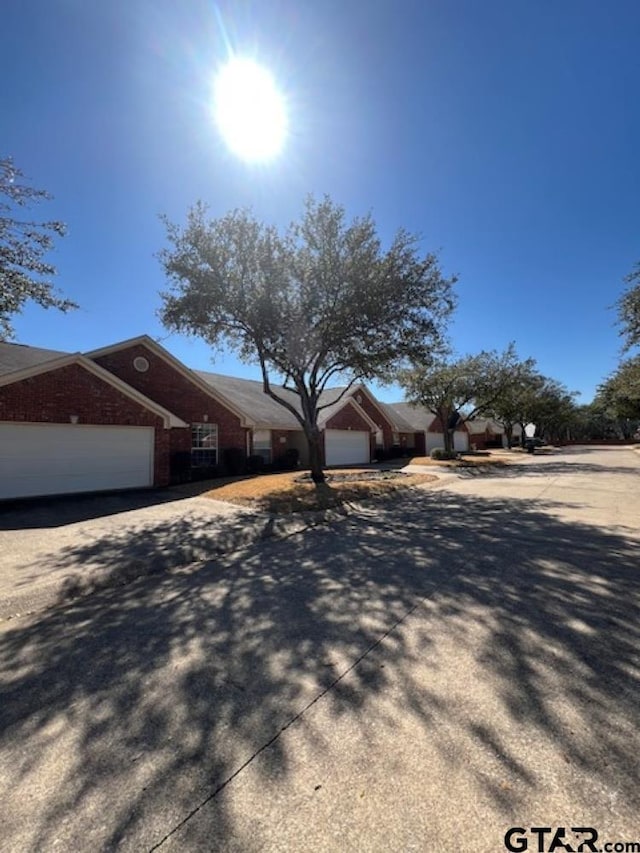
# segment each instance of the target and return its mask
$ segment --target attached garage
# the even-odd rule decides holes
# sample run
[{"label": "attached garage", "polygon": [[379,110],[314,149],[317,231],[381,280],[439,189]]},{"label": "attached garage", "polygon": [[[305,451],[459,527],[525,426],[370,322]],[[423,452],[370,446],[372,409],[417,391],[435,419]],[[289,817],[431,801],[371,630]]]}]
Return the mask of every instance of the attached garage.
[{"label": "attached garage", "polygon": [[370,432],[354,430],[338,430],[326,429],[325,434],[325,456],[327,465],[352,465],[367,464],[371,461],[370,456]]},{"label": "attached garage", "polygon": [[0,423],[0,499],[153,486],[154,456],[154,429],[150,427],[118,426],[99,426],[64,424]]},{"label": "attached garage", "polygon": [[440,448],[444,448],[444,435],[440,432],[432,432],[428,431],[424,434],[426,435],[426,454],[429,455],[433,449]]},{"label": "attached garage", "polygon": [[[0,344],[0,500],[62,494],[150,487],[168,484],[170,476],[170,432],[175,428],[186,429],[187,423],[80,354],[61,355],[29,348],[12,349],[12,345]],[[33,362],[21,368],[16,361]]]},{"label": "attached garage", "polygon": [[[444,449],[444,437],[442,433],[438,432],[428,432],[426,434],[426,452],[428,456],[431,451],[436,448]],[[460,430],[456,430],[453,435],[454,445],[455,452],[466,452],[469,448],[469,437],[467,432]]]},{"label": "attached garage", "polygon": [[467,432],[459,430],[454,431],[454,450],[458,452],[465,452],[469,450],[469,437]]}]

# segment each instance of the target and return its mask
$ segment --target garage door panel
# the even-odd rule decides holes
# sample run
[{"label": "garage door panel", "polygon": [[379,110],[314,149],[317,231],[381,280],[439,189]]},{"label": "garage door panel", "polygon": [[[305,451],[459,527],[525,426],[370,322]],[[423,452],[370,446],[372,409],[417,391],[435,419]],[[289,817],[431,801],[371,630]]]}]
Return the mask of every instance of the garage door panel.
[{"label": "garage door panel", "polygon": [[458,452],[463,452],[468,450],[469,446],[468,433],[461,431],[455,431],[454,434],[454,450]]},{"label": "garage door panel", "polygon": [[444,448],[444,437],[442,433],[430,432],[426,432],[426,451],[428,455],[433,449],[440,448]]},{"label": "garage door panel", "polygon": [[71,425],[67,424],[0,424],[0,498],[7,498],[150,486],[153,482],[154,429],[148,427]]},{"label": "garage door panel", "polygon": [[370,460],[370,433],[365,431],[347,430],[326,430],[325,435],[325,456],[327,465],[369,464]]}]

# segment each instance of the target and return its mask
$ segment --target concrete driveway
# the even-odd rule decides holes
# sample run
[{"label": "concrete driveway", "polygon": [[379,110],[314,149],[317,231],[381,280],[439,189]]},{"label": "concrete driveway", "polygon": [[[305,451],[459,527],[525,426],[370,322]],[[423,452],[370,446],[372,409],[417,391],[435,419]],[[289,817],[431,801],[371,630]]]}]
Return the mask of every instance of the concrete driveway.
[{"label": "concrete driveway", "polygon": [[[329,527],[316,527],[284,539],[266,541],[179,573],[166,573],[0,626],[0,850],[73,850],[500,851],[509,827],[567,827],[595,828],[603,843],[640,841],[639,751],[640,649],[639,531],[625,508],[640,502],[640,459],[629,450],[587,451],[535,458],[502,474],[470,476],[356,513]],[[106,537],[103,559],[112,565],[125,556],[125,543]],[[537,836],[529,834],[529,850],[537,850]]]},{"label": "concrete driveway", "polygon": [[238,543],[255,538],[256,530],[265,526],[266,519],[253,512],[199,496],[208,484],[192,484],[172,489],[70,497],[0,505],[0,619],[38,610],[87,590],[123,582],[140,573],[156,573],[212,557]]}]

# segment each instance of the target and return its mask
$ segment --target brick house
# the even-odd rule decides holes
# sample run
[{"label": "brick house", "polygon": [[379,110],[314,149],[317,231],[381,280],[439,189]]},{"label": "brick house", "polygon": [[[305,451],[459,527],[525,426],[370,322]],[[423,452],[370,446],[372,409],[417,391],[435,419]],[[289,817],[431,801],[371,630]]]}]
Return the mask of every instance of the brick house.
[{"label": "brick house", "polygon": [[[389,405],[397,415],[402,417],[411,424],[416,432],[416,455],[424,454],[429,455],[433,449],[444,448],[444,430],[439,418],[425,407],[406,403],[395,403]],[[462,423],[454,432],[454,449],[459,452],[464,452],[470,449],[469,429],[467,423]]]},{"label": "brick house", "polygon": [[[469,430],[472,449],[481,450],[486,449],[506,447],[508,443],[504,428],[499,423],[492,419],[477,418],[468,422],[467,426]],[[519,443],[521,436],[521,427],[518,425],[514,425],[512,438],[515,443]]]},{"label": "brick house", "polygon": [[[268,465],[291,453],[305,466],[309,461],[306,437],[297,416],[264,393],[261,382],[190,369],[145,334],[82,354],[68,353],[0,342],[0,499],[38,495],[157,486],[226,468],[230,471],[232,458],[241,466],[248,456],[260,456]],[[318,421],[326,466],[368,464],[379,450],[389,453],[420,453],[429,445],[428,426],[398,407],[381,403],[363,383],[349,388],[328,389],[321,395]],[[296,394],[280,388],[276,390],[298,411],[299,401]]]}]

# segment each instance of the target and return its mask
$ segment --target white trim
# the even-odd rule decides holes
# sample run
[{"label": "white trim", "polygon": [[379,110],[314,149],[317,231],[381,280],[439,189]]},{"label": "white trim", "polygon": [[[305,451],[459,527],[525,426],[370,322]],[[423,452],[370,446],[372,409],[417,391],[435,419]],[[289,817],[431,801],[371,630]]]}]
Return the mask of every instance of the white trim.
[{"label": "white trim", "polygon": [[25,368],[0,377],[0,387],[16,383],[33,377],[69,366],[73,364],[77,364],[103,381],[115,388],[123,394],[163,418],[165,427],[186,427],[187,423],[157,403],[151,400],[128,384],[93,361],[80,353],[74,353],[65,356]]},{"label": "white trim", "polygon": [[254,425],[254,421],[244,412],[239,409],[224,396],[159,344],[147,335],[143,335],[123,341],[85,353],[86,358],[93,359],[138,345],[145,346],[183,376],[239,418],[243,427],[250,427]]}]

